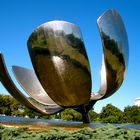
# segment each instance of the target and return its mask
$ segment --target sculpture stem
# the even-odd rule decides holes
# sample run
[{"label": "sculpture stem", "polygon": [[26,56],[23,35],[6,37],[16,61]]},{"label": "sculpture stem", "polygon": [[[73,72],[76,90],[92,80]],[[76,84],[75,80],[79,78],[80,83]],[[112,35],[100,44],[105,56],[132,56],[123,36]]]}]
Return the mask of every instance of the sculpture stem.
[{"label": "sculpture stem", "polygon": [[84,124],[86,124],[90,123],[90,120],[88,112],[83,112],[82,115],[82,119]]},{"label": "sculpture stem", "polygon": [[93,106],[96,102],[96,100],[91,100],[88,104],[79,106],[80,107],[73,109],[82,114],[82,119],[84,124],[86,124],[90,123],[89,111],[90,111]]}]

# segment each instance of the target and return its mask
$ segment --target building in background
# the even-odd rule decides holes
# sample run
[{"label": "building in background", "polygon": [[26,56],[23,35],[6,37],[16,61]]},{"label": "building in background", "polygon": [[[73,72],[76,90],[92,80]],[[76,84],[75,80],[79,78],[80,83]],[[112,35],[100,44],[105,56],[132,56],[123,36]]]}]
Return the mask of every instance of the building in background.
[{"label": "building in background", "polygon": [[140,106],[140,97],[139,97],[135,99],[135,104],[136,106]]}]

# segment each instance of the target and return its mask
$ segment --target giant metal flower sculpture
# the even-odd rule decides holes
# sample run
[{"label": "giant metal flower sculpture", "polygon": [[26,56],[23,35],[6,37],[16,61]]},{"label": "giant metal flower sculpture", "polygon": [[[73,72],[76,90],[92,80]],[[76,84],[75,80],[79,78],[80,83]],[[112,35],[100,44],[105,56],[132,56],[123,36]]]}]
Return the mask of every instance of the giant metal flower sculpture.
[{"label": "giant metal flower sculpture", "polygon": [[128,53],[128,44],[127,37],[124,25],[120,16],[115,10],[108,10],[99,17],[97,21],[102,41],[103,51],[103,55],[101,71],[101,85],[100,89],[97,94],[91,93],[91,85],[92,87],[90,67],[88,57],[84,45],[81,33],[79,27],[71,23],[64,21],[52,21],[44,24],[40,26],[33,32],[29,38],[28,43],[28,48],[31,59],[35,72],[31,70],[17,66],[13,66],[13,71],[19,83],[32,98],[25,97],[24,93],[21,93],[11,79],[6,68],[2,54],[0,54],[0,79],[2,83],[13,97],[17,99],[21,103],[26,106],[38,112],[45,114],[53,114],[61,111],[69,107],[74,109],[82,114],[84,124],[89,122],[88,112],[97,101],[108,97],[112,95],[121,85],[124,79],[125,74],[127,65]]}]

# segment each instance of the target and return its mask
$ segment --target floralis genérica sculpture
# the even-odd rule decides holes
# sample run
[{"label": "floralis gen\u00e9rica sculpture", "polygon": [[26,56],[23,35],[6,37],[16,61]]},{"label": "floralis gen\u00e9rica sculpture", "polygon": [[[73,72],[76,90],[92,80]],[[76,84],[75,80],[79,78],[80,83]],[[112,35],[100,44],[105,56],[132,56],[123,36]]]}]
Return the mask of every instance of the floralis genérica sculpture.
[{"label": "floralis gen\u00e9rica sculpture", "polygon": [[116,10],[111,9],[106,11],[98,18],[97,22],[102,42],[103,52],[102,64],[101,69],[101,85],[99,90],[96,94],[91,91],[92,84],[90,67],[88,57],[85,49],[84,44],[81,33],[79,27],[71,23],[64,21],[57,20],[45,23],[38,27],[30,36],[27,43],[29,52],[31,59],[33,65],[34,71],[21,67],[17,66],[13,66],[12,68],[17,80],[23,88],[29,95],[31,98],[26,97],[17,87],[11,79],[6,67],[2,53],[0,55],[0,79],[2,83],[11,95],[16,99],[22,104],[35,111],[44,114],[54,114],[62,111],[67,108],[72,108],[82,114],[84,124],[90,122],[88,114],[89,111],[98,100],[104,99],[112,95],[118,90],[122,83],[124,79],[126,71],[128,60],[128,43],[126,31],[123,23],[122,19],[119,14]]}]

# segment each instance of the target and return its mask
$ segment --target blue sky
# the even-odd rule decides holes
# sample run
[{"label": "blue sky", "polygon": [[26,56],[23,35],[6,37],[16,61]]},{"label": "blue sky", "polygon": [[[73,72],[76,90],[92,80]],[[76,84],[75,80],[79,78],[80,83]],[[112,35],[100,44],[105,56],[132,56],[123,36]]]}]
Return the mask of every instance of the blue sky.
[{"label": "blue sky", "polygon": [[[17,83],[12,73],[11,68],[12,65],[16,65],[23,66],[28,68],[32,68],[32,65],[29,56],[26,43],[29,36],[34,29],[41,24],[53,20],[65,20],[76,24],[80,26],[83,37],[90,62],[92,73],[93,86],[92,91],[96,92],[99,88],[100,82],[100,72],[102,49],[100,37],[99,32],[97,26],[97,19],[105,10],[110,9],[116,9],[120,13],[122,17],[127,31],[129,43],[129,63],[126,78],[123,84],[119,90],[112,96],[106,99],[102,100],[95,104],[95,111],[99,112],[104,105],[111,103],[119,108],[123,110],[124,107],[130,105],[134,105],[134,99],[140,95],[140,85],[139,81],[140,77],[140,47],[139,43],[140,39],[140,0],[1,0],[0,3],[0,50],[4,55],[9,72],[15,82]],[[8,93],[0,83],[0,93],[8,94]]]}]

